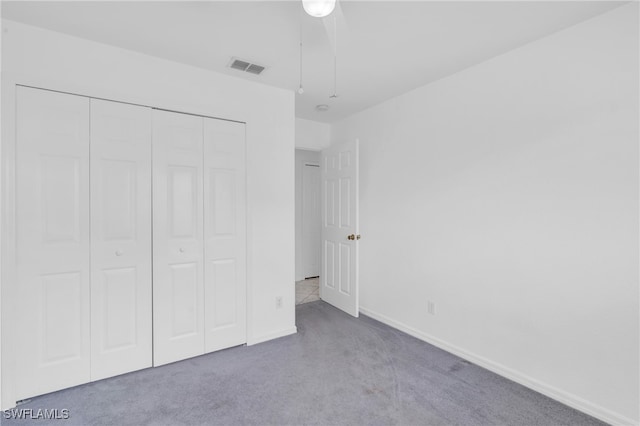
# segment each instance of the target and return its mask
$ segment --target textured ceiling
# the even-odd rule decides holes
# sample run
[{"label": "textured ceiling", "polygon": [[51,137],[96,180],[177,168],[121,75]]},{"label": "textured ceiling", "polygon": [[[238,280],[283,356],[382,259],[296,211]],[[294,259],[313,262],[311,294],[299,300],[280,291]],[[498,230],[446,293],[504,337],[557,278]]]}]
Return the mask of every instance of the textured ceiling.
[{"label": "textured ceiling", "polygon": [[[500,2],[418,1],[342,1],[337,12],[324,19],[312,18],[304,14],[299,1],[119,2],[20,2],[2,1],[3,17],[9,19],[188,64],[262,83],[296,91],[299,83],[299,41],[302,28],[304,94],[296,96],[296,116],[326,122],[335,121],[397,95],[446,76],[607,11],[627,2],[597,1]],[[227,68],[232,56],[267,66],[260,77]],[[337,22],[337,98],[330,99],[334,83],[333,60],[333,24]],[[326,112],[318,112],[314,107],[325,103],[331,108]]]}]

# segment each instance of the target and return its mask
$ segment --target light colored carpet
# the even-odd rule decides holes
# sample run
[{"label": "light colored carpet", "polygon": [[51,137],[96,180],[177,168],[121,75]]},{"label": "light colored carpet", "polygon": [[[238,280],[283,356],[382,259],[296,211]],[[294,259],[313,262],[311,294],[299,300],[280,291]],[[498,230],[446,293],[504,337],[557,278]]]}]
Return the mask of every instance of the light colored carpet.
[{"label": "light colored carpet", "polygon": [[319,278],[318,277],[314,278],[311,278],[296,282],[296,305],[315,301],[320,300],[319,293]]},{"label": "light colored carpet", "polygon": [[296,309],[298,334],[248,347],[242,346],[163,366],[127,374],[39,397],[19,407],[29,409],[69,409],[69,420],[33,421],[3,420],[2,426],[33,425],[323,425],[479,425],[539,426],[566,425],[586,426],[603,424],[595,419],[367,317],[354,318],[321,301],[301,304]]}]

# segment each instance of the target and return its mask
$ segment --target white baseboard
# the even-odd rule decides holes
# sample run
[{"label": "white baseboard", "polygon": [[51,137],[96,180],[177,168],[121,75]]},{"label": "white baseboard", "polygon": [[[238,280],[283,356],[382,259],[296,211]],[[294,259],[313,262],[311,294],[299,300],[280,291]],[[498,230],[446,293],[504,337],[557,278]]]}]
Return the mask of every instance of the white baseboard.
[{"label": "white baseboard", "polygon": [[292,327],[288,328],[274,332],[255,337],[249,338],[247,342],[247,346],[250,346],[264,342],[274,339],[286,336],[297,333],[297,326]]},{"label": "white baseboard", "polygon": [[638,426],[638,422],[593,403],[575,395],[539,381],[517,371],[446,342],[433,336],[429,335],[407,325],[363,307],[359,307],[360,312],[367,316],[453,354],[524,386],[587,414],[613,425]]}]

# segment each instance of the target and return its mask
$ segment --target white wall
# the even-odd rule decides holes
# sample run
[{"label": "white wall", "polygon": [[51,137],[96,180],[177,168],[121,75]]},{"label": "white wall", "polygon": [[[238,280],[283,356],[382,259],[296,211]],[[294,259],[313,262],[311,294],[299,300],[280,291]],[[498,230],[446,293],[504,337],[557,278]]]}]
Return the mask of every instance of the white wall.
[{"label": "white wall", "polygon": [[[294,92],[253,83],[164,60],[9,21],[2,21],[7,33],[3,34],[2,57],[2,88],[3,154],[5,160],[12,155],[11,146],[15,140],[15,84],[24,84],[98,97],[247,122],[247,142],[248,238],[248,339],[250,344],[295,332],[294,255]],[[3,341],[2,373],[3,377],[2,408],[12,406],[15,401],[11,391],[12,354],[6,342],[13,327],[10,309],[16,308],[10,284],[14,282],[4,266],[2,279]],[[11,224],[13,196],[9,188],[3,210],[3,244],[9,244],[14,235]],[[10,188],[13,184],[10,163],[2,162],[3,187]],[[284,308],[276,310],[275,301],[278,296],[283,296]],[[4,249],[6,263],[14,261]]]},{"label": "white wall", "polygon": [[319,164],[320,158],[319,151],[330,145],[330,132],[331,126],[328,124],[299,118],[295,118],[295,145],[296,149],[295,160],[295,192],[296,196],[295,209],[295,280],[298,281],[304,279],[302,260],[302,169],[305,162],[309,162]]},{"label": "white wall", "polygon": [[330,124],[318,122],[299,118],[295,118],[295,147],[300,149],[313,150],[318,151],[330,145]]},{"label": "white wall", "polygon": [[303,248],[302,233],[302,219],[303,169],[305,164],[320,164],[320,152],[300,149],[296,149],[295,152],[295,280],[297,281],[305,279],[303,265],[303,259],[302,252]]},{"label": "white wall", "polygon": [[[633,3],[366,110],[333,126],[331,139],[359,138],[361,142],[361,311],[393,325],[610,422],[626,424],[638,423],[639,332],[638,247],[639,240],[638,127],[638,3]],[[427,299],[436,302],[436,315],[427,315]]]}]

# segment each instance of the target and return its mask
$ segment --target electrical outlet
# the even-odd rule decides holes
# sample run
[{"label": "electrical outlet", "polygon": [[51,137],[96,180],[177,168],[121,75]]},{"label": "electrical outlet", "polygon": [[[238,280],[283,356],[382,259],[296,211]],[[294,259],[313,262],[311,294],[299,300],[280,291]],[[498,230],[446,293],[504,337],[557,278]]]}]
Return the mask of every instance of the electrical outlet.
[{"label": "electrical outlet", "polygon": [[283,305],[283,301],[282,296],[278,296],[275,301],[276,307],[276,309],[281,309]]},{"label": "electrical outlet", "polygon": [[431,315],[436,315],[436,306],[434,302],[429,300],[427,302],[427,313]]}]

